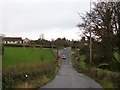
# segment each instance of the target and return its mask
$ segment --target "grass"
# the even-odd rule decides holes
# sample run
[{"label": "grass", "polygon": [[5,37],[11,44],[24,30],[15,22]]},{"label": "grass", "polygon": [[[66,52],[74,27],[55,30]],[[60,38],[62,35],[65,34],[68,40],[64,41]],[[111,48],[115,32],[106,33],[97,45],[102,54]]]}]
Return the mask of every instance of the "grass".
[{"label": "grass", "polygon": [[[6,88],[36,88],[40,87],[48,82],[54,78],[56,74],[59,69],[55,60],[56,58],[56,52],[54,51],[52,52],[51,50],[43,48],[25,48],[25,49],[21,47],[6,47],[5,46],[4,51],[5,49],[4,54],[2,58],[2,67],[3,65],[2,80],[3,90]],[[27,75],[28,77],[25,76]],[[53,54],[54,52],[54,56]]]},{"label": "grass", "polygon": [[86,68],[87,67],[85,61],[84,63],[85,59],[85,57],[86,56],[82,55],[80,57],[80,67],[82,68]]},{"label": "grass", "polygon": [[[99,69],[94,67],[92,67],[92,68],[89,72],[89,66],[88,68],[85,62],[84,63],[85,57],[86,56],[82,55],[80,57],[79,65],[77,61],[76,63],[77,59],[76,61],[74,57],[73,60],[74,58],[74,62],[73,63],[75,64],[73,64],[75,68],[78,72],[83,73],[86,75],[87,75],[95,80],[99,83],[100,83],[101,86],[106,90],[108,90],[108,88],[119,88],[120,84],[119,86],[120,81],[119,76],[120,78],[120,74],[117,73],[119,72],[114,72],[106,70]],[[117,60],[119,57],[117,53],[116,52],[115,56],[116,54]]]},{"label": "grass", "polygon": [[[80,67],[82,68],[86,68],[87,66],[85,62],[84,63],[85,59],[85,55],[80,55],[80,60],[77,61],[79,62],[77,62]],[[75,60],[76,60],[77,52],[76,54],[75,50],[73,50],[74,53],[72,55],[72,59]]]},{"label": "grass", "polygon": [[[120,74],[117,70],[116,72],[114,71],[105,70],[94,67],[91,68],[91,70],[89,70],[89,66],[86,66],[88,65],[84,62],[85,58],[85,55],[80,55],[80,60],[76,60],[75,57],[77,54],[78,53],[74,53],[73,56],[73,66],[78,72],[83,73],[88,76],[92,78],[99,83],[100,83],[101,86],[106,90],[110,89],[111,88],[114,90],[117,88],[119,89],[120,87],[120,78],[119,80],[120,76]],[[119,61],[120,63],[120,54],[116,52],[115,51],[114,55],[117,61],[117,65],[115,60],[115,63],[112,62],[112,66],[114,66],[111,68],[116,68],[117,66],[117,69],[119,65],[120,67]],[[109,64],[103,63],[100,65],[106,65],[106,66]]]},{"label": "grass", "polygon": [[[3,90],[6,88],[38,88],[47,83],[54,78],[58,70],[57,63],[55,62],[50,62],[52,63],[48,62],[50,63],[40,62],[42,63],[27,65],[20,65],[9,67],[7,67],[3,68],[2,77],[2,82]],[[27,74],[27,78],[26,76]]]},{"label": "grass", "polygon": [[41,62],[39,61],[47,62],[55,60],[55,57],[49,49],[35,48],[25,48],[25,49],[21,47],[5,47],[5,49],[4,54],[2,59],[3,59],[2,61],[3,67],[11,66],[21,64],[33,64]]},{"label": "grass", "polygon": [[100,84],[105,88],[114,88],[113,84],[109,81],[102,79],[104,80],[100,80]]},{"label": "grass", "polygon": [[119,61],[117,62],[120,62],[120,56],[116,51],[114,54],[115,58]]}]

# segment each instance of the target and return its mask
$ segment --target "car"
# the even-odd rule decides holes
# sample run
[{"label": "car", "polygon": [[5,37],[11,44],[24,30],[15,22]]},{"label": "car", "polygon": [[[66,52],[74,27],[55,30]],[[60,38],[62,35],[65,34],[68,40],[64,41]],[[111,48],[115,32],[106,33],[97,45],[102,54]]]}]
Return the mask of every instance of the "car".
[{"label": "car", "polygon": [[64,55],[62,55],[62,59],[66,59],[66,56]]},{"label": "car", "polygon": [[66,48],[63,49],[66,50]]}]

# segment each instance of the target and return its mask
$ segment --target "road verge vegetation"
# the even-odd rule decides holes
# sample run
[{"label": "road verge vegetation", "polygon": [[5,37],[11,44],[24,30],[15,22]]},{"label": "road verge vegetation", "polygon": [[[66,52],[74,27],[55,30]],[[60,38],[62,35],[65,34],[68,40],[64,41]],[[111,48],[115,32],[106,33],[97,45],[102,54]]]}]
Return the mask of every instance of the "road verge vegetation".
[{"label": "road verge vegetation", "polygon": [[[56,58],[56,52],[52,52],[50,51],[52,50],[41,48],[24,48],[26,49],[19,47],[5,47],[5,54],[4,52],[2,63],[3,63],[2,68],[2,86],[3,90],[5,90],[7,88],[39,88],[50,81],[54,78],[56,74],[59,69],[58,62],[57,62],[59,58]],[[54,55],[52,54],[54,53]]]},{"label": "road verge vegetation", "polygon": [[84,58],[85,60],[84,55],[81,55],[79,59],[74,56],[76,55],[73,55],[73,57],[72,64],[75,69],[80,73],[82,73],[89,76],[99,83],[100,83],[102,87],[106,89],[111,88],[120,88],[120,73],[119,72],[115,72],[107,70],[105,70],[94,67],[89,68],[88,64],[87,66],[84,60]]},{"label": "road verge vegetation", "polygon": [[3,70],[2,75],[3,73],[2,81],[3,89],[8,88],[38,88],[43,85],[50,81],[52,79],[53,79],[56,74],[56,73],[58,70],[57,64],[56,62],[52,62],[50,63],[40,63],[32,65],[26,65],[28,66],[22,65],[20,65],[7,68],[3,68]]}]

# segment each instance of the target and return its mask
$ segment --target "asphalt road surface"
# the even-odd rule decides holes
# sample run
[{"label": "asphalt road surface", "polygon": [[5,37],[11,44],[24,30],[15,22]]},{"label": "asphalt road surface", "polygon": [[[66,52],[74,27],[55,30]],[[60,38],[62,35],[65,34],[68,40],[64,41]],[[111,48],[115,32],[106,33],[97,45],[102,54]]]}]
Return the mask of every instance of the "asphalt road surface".
[{"label": "asphalt road surface", "polygon": [[69,48],[65,48],[67,49],[64,49],[61,53],[65,55],[66,57],[66,59],[62,59],[61,62],[62,60],[61,64],[61,68],[56,76],[54,80],[42,87],[43,88],[102,88],[99,84],[89,77],[84,75],[85,74],[79,73],[75,70],[74,69],[71,64],[70,62],[71,58],[70,60],[71,53],[71,49]]}]

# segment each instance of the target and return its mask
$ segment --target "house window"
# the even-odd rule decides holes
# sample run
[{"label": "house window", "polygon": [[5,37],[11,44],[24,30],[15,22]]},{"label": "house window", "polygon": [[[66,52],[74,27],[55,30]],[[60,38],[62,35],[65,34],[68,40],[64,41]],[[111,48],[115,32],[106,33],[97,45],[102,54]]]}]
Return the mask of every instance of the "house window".
[{"label": "house window", "polygon": [[4,41],[4,44],[6,44],[6,41]]},{"label": "house window", "polygon": [[15,42],[11,41],[11,45],[12,44]]},{"label": "house window", "polygon": [[6,42],[9,44],[12,42],[8,41]]},{"label": "house window", "polygon": [[13,42],[16,44],[17,42],[18,41]]}]

